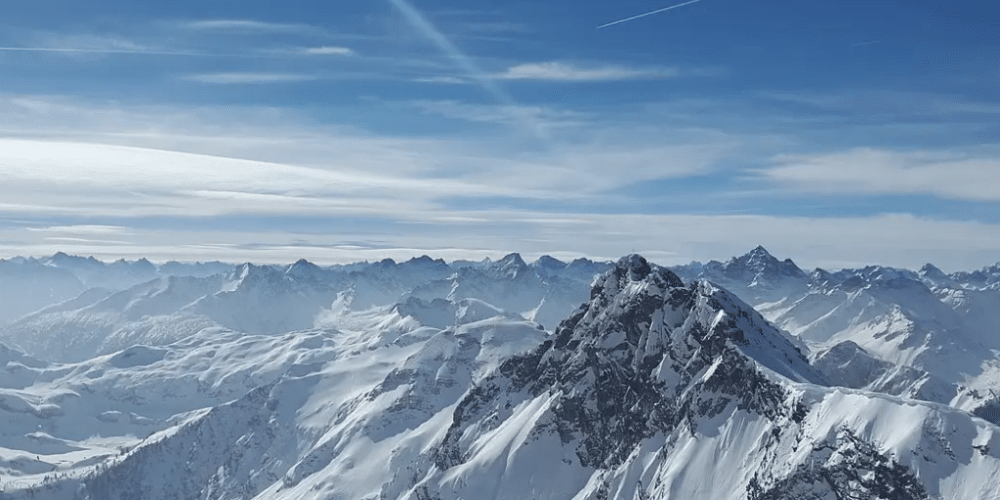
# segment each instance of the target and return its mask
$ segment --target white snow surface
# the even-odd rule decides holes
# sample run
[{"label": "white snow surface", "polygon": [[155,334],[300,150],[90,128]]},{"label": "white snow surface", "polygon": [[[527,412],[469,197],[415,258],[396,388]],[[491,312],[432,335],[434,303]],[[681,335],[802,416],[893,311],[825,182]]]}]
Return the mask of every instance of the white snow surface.
[{"label": "white snow surface", "polygon": [[[1000,265],[971,273],[946,274],[929,264],[918,272],[876,266],[830,273],[819,269],[807,275],[788,260],[781,262],[759,247],[747,255],[722,263],[678,268],[687,279],[703,278],[721,285],[752,305],[769,321],[800,339],[830,380],[853,387],[943,403],[979,413],[995,405],[993,421],[1000,424],[1000,290]],[[852,362],[842,359],[848,350],[857,353]]]},{"label": "white snow surface", "polygon": [[[808,482],[810,470],[834,471],[860,456],[885,457],[918,480],[929,499],[1000,499],[1000,427],[969,413],[991,403],[1000,384],[998,300],[989,274],[942,276],[925,267],[921,274],[874,267],[853,272],[805,274],[757,249],[724,265],[688,266],[693,305],[668,306],[666,297],[637,327],[643,335],[629,364],[641,364],[641,356],[670,349],[695,355],[715,332],[738,331],[744,335],[721,343],[784,396],[774,414],[765,415],[712,388],[726,367],[721,356],[690,380],[664,362],[656,368],[657,383],[680,387],[662,397],[725,403],[705,414],[693,413],[684,424],[643,437],[621,462],[608,467],[585,465],[580,454],[584,434],[556,432],[568,395],[556,386],[536,393],[507,378],[507,360],[528,358],[555,340],[561,321],[576,313],[600,326],[632,321],[625,313],[636,298],[674,294],[671,287],[634,273],[635,258],[618,263],[630,272],[597,280],[607,296],[589,295],[597,264],[543,260],[527,265],[517,256],[459,267],[427,259],[339,270],[301,262],[286,268],[251,266],[175,267],[175,274],[122,264],[104,278],[93,262],[57,255],[40,265],[86,273],[83,287],[0,329],[0,499],[426,499],[747,499],[751,484],[796,495],[770,498],[836,498],[821,484]],[[592,345],[612,353],[631,341],[625,331],[609,328]],[[462,419],[456,461],[445,466],[439,456],[449,432]],[[482,395],[481,419],[461,415]],[[861,480],[877,471],[857,469]]]}]

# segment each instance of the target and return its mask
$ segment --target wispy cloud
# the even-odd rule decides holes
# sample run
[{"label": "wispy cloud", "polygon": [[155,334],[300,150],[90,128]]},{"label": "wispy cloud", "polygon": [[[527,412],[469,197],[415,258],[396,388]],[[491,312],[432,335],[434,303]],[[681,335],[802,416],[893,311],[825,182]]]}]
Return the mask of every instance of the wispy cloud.
[{"label": "wispy cloud", "polygon": [[1000,114],[1000,102],[980,96],[966,96],[953,94],[925,92],[863,90],[859,91],[836,93],[767,93],[762,96],[774,100],[808,106],[825,111],[843,113],[855,113],[859,110],[865,110],[864,116],[877,116],[880,121],[888,117],[895,117],[895,120],[934,116],[938,119],[945,115],[984,115],[987,119]]},{"label": "wispy cloud", "polygon": [[436,84],[453,85],[463,85],[473,83],[470,81],[461,77],[446,75],[439,75],[437,76],[418,77],[414,79],[415,82]]},{"label": "wispy cloud", "polygon": [[[503,136],[436,139],[381,135],[361,130],[318,124],[295,111],[265,108],[129,108],[117,103],[91,103],[41,97],[0,98],[0,114],[24,139],[0,139],[0,214],[26,222],[0,228],[1,254],[51,254],[58,250],[109,257],[291,261],[301,257],[330,261],[432,254],[454,258],[514,250],[527,254],[571,252],[610,258],[635,250],[670,263],[693,259],[726,258],[759,243],[804,265],[879,263],[919,266],[928,259],[944,267],[980,267],[1000,252],[1000,225],[899,215],[829,218],[782,216],[696,215],[684,213],[635,213],[634,199],[626,198],[609,214],[595,207],[617,189],[651,180],[688,179],[710,172],[733,154],[741,139],[623,123],[571,139],[562,138],[546,151],[523,151]],[[836,186],[869,182],[862,172],[837,177],[836,168],[866,160],[868,169],[893,162],[873,152],[854,152],[841,158],[808,155],[776,157],[775,168],[806,165],[813,171],[772,171],[774,184],[813,192],[832,179]],[[962,163],[975,159],[955,152],[895,153],[906,161],[883,174],[905,179],[911,164],[936,165],[938,176],[919,185],[946,184],[945,163],[971,189],[973,172],[981,190],[988,190],[997,165]],[[502,114],[486,106],[453,103],[447,112],[473,120],[504,120]],[[57,232],[31,231],[22,228],[78,225],[120,226],[127,230],[95,228]],[[487,210],[485,204],[504,196],[534,208]],[[533,110],[541,119],[577,118],[548,110]],[[379,248],[343,247],[343,241],[362,242]],[[286,224],[297,219],[302,235]],[[181,231],[162,230],[163,225],[187,228]],[[472,200],[464,206],[448,202],[456,199]],[[816,169],[825,177],[809,182]],[[867,238],[847,238],[843,235],[866,234]]]},{"label": "wispy cloud", "polygon": [[36,32],[29,37],[26,44],[18,46],[8,46],[0,47],[0,51],[13,52],[59,53],[69,55],[103,55],[126,54],[175,56],[203,56],[208,55],[197,51],[171,49],[159,46],[140,43],[126,37],[104,34],[71,34]]},{"label": "wispy cloud", "polygon": [[222,72],[218,73],[210,73],[185,75],[181,77],[183,80],[200,83],[221,85],[268,84],[293,83],[317,80],[317,76],[308,74],[296,73],[239,72]]},{"label": "wispy cloud", "polygon": [[263,33],[288,33],[313,34],[323,32],[320,28],[306,24],[288,23],[277,23],[243,19],[214,19],[210,20],[198,20],[185,22],[180,25],[187,29],[197,31],[223,33],[242,33],[246,34]]},{"label": "wispy cloud", "polygon": [[890,194],[926,194],[954,200],[1000,201],[1000,185],[993,181],[1000,173],[1000,159],[968,156],[967,154],[944,151],[901,151],[865,148],[858,148],[842,152],[818,155],[783,155],[775,158],[776,165],[757,172],[768,180],[807,191],[825,193]]},{"label": "wispy cloud", "polygon": [[120,54],[154,55],[171,56],[213,56],[211,54],[189,51],[156,50],[144,49],[98,49],[63,47],[0,47],[0,51],[9,52],[31,52],[48,53],[105,55]]},{"label": "wispy cloud", "polygon": [[319,47],[309,47],[302,50],[303,53],[308,55],[325,56],[356,56],[357,54],[355,50],[346,47],[330,46],[321,46]]},{"label": "wispy cloud", "polygon": [[[731,146],[713,143],[691,146],[665,143],[674,137],[655,131],[618,131],[630,139],[614,136],[583,136],[562,147],[510,155],[513,146],[523,141],[512,132],[488,139],[473,136],[457,139],[391,137],[348,128],[319,125],[294,112],[269,109],[211,108],[184,111],[173,108],[128,109],[114,103],[95,105],[41,97],[0,100],[0,112],[16,129],[18,140],[3,140],[0,162],[8,168],[0,174],[0,195],[12,213],[78,213],[82,208],[98,214],[175,211],[179,214],[237,210],[244,205],[280,213],[337,213],[346,210],[374,214],[390,211],[399,217],[422,218],[428,208],[452,198],[503,197],[542,200],[588,199],[631,182],[704,172]],[[550,131],[562,135],[566,125],[582,124],[588,117],[569,111],[530,106],[514,111],[495,106],[450,102],[424,102],[424,112],[442,114],[470,121],[505,123],[512,114],[527,115]],[[219,197],[256,196],[260,203],[222,203]],[[39,190],[47,190],[51,196],[37,197]],[[89,172],[82,181],[77,173]]]},{"label": "wispy cloud", "polygon": [[[496,100],[506,106],[517,109],[517,104],[505,88],[498,84],[495,78],[479,68],[477,64],[467,55],[463,52],[420,11],[413,6],[408,0],[388,0],[397,10],[401,12],[411,26],[436,46],[456,64],[467,76],[475,81]],[[519,120],[540,139],[547,140],[546,132],[533,121],[530,116],[518,116]]]},{"label": "wispy cloud", "polygon": [[537,123],[547,128],[562,127],[583,124],[589,116],[585,113],[542,106],[520,106],[516,109],[501,105],[487,105],[470,103],[453,100],[422,100],[412,102],[411,106],[427,114],[434,114],[451,118],[475,122],[506,124],[517,124],[519,120],[513,117],[530,116]]},{"label": "wispy cloud", "polygon": [[495,75],[496,78],[504,80],[521,80],[567,82],[587,82],[665,79],[675,78],[681,74],[677,68],[654,68],[632,67],[614,65],[584,66],[563,62],[522,63],[509,68],[505,71]]},{"label": "wispy cloud", "polygon": [[[641,215],[559,214],[528,211],[438,211],[417,225],[393,224],[390,230],[376,232],[348,228],[306,232],[274,228],[253,230],[206,227],[200,219],[186,219],[185,230],[132,226],[127,233],[104,239],[85,238],[52,240],[52,233],[0,227],[0,256],[49,255],[61,251],[107,259],[147,257],[155,261],[180,260],[212,260],[292,263],[302,257],[320,263],[371,261],[387,257],[403,260],[425,254],[450,260],[496,258],[510,251],[519,251],[529,260],[546,253],[568,258],[583,256],[611,260],[634,250],[661,264],[682,264],[693,260],[724,259],[746,252],[750,246],[762,244],[778,255],[792,257],[802,268],[821,267],[835,269],[876,263],[917,269],[929,260],[947,271],[975,269],[995,261],[1000,247],[1000,225],[929,219],[897,214],[868,217],[821,218],[754,216]],[[369,226],[381,227],[384,221],[364,219]],[[324,219],[316,218],[312,224],[319,227]],[[866,238],[844,238],[862,233]]]}]

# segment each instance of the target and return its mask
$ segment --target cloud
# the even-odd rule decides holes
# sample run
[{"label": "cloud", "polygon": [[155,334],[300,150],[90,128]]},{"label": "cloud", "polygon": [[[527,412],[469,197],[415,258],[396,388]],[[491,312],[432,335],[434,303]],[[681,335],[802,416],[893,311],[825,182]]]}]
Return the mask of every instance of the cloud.
[{"label": "cloud", "polygon": [[[915,269],[929,261],[948,271],[975,269],[994,262],[1000,249],[1000,225],[928,219],[896,214],[868,217],[825,218],[745,216],[557,214],[526,211],[441,211],[417,224],[387,224],[377,219],[359,219],[357,225],[334,223],[327,230],[297,231],[275,226],[266,229],[206,226],[203,218],[184,219],[179,230],[140,225],[110,238],[49,239],[54,233],[28,230],[31,226],[0,228],[0,256],[49,255],[61,251],[107,259],[148,257],[155,261],[178,260],[211,260],[291,263],[302,257],[321,263],[349,262],[389,257],[401,260],[424,254],[448,259],[498,257],[509,251],[520,251],[528,260],[547,253],[569,258],[580,256],[611,260],[634,251],[662,264],[683,264],[693,260],[726,259],[761,244],[780,257],[792,257],[802,268],[823,267],[830,270],[878,263]],[[316,228],[326,228],[329,218],[316,218],[310,223]]]},{"label": "cloud", "polygon": [[937,121],[944,117],[965,116],[969,118],[977,117],[987,120],[993,119],[1000,114],[1000,104],[978,96],[973,97],[954,94],[922,92],[862,90],[848,93],[818,93],[798,92],[764,93],[762,97],[776,101],[811,107],[818,111],[833,113],[855,113],[859,110],[864,110],[865,118],[884,122],[888,119],[895,122],[930,118]]},{"label": "cloud", "polygon": [[[293,261],[300,257],[329,261],[411,255],[482,256],[505,252],[583,254],[611,259],[634,250],[668,263],[728,257],[760,244],[803,265],[841,266],[875,262],[919,267],[926,260],[950,268],[974,268],[991,262],[1000,250],[1000,225],[896,215],[829,218],[785,216],[689,215],[710,206],[717,187],[699,188],[695,184],[722,182],[747,170],[725,171],[724,166],[761,144],[715,130],[678,129],[639,119],[603,124],[600,117],[545,107],[522,107],[537,120],[580,122],[581,127],[552,127],[553,142],[544,148],[527,148],[514,134],[470,134],[442,137],[385,135],[355,128],[317,123],[303,112],[263,107],[206,107],[136,106],[40,96],[0,97],[0,112],[8,129],[0,134],[0,178],[0,242],[0,254],[72,252],[117,258],[142,256],[193,259]],[[839,158],[835,153],[769,157],[773,165],[753,174],[791,192],[822,192],[824,182],[839,187],[868,182],[861,172],[840,180],[835,169],[848,160],[892,167],[896,173],[911,167],[962,164],[989,154],[847,150]],[[509,119],[495,106],[455,101],[381,104],[383,112],[399,114],[403,105],[471,121],[498,122]],[[656,204],[649,213],[622,190],[633,185],[650,185],[691,202]],[[119,226],[126,230],[34,231],[25,228],[80,226]],[[988,191],[995,167],[965,165],[957,171],[981,169],[978,188]],[[810,181],[815,172],[777,172],[769,179],[768,170],[794,166],[817,168],[828,177]],[[343,246],[343,241],[366,243],[365,249]],[[935,177],[944,186],[953,179]]]},{"label": "cloud", "polygon": [[[426,210],[426,200],[445,194],[494,193],[492,189],[461,182],[397,177],[358,168],[342,169],[311,168],[286,164],[130,147],[64,142],[0,139],[0,164],[8,166],[0,172],[3,189],[3,210],[9,212],[90,215],[94,216],[215,215],[238,213],[329,214],[342,213],[374,215],[416,213]],[[399,198],[392,206],[385,205],[386,193]]]},{"label": "cloud", "polygon": [[93,225],[79,224],[81,225],[58,226],[36,227],[27,228],[28,231],[42,232],[46,233],[63,235],[67,234],[74,235],[114,235],[127,234],[129,229],[122,226],[98,225]]},{"label": "cloud", "polygon": [[419,77],[414,79],[413,81],[421,83],[441,84],[450,85],[463,85],[472,83],[471,81],[455,76],[430,76],[428,77]]},{"label": "cloud", "polygon": [[75,34],[36,33],[32,38],[40,46],[56,48],[72,48],[92,50],[146,51],[152,48],[124,37],[111,35]]},{"label": "cloud", "polygon": [[254,72],[223,72],[219,73],[211,73],[184,75],[181,79],[199,83],[226,85],[249,84],[269,84],[292,83],[318,80],[318,76],[299,73],[276,73]]},{"label": "cloud", "polygon": [[[564,145],[536,151],[527,150],[516,136],[465,137],[460,139],[391,137],[346,127],[317,124],[299,113],[281,109],[228,107],[185,109],[165,107],[122,107],[116,103],[93,104],[66,99],[24,96],[0,100],[0,111],[10,128],[0,134],[20,138],[0,139],[0,197],[7,213],[110,216],[121,213],[133,217],[159,213],[172,216],[244,213],[391,215],[405,220],[420,219],[452,199],[530,199],[550,203],[607,199],[605,192],[634,182],[703,173],[732,146],[713,138],[702,144],[669,144],[673,137],[658,131],[618,131],[619,136],[581,136]],[[514,112],[497,106],[433,101],[403,105],[464,120],[506,124],[512,114],[526,114],[561,136],[569,125],[584,125],[590,117],[565,110],[526,106]],[[399,113],[399,103],[385,112]]]},{"label": "cloud", "polygon": [[411,106],[427,114],[434,114],[450,118],[475,122],[515,125],[520,122],[520,117],[528,116],[538,125],[547,128],[577,125],[584,123],[589,116],[584,113],[543,106],[510,106],[477,104],[451,100],[421,100],[410,103]]},{"label": "cloud", "polygon": [[197,52],[185,51],[157,50],[137,50],[115,49],[94,49],[67,47],[0,47],[0,52],[25,52],[58,53],[69,55],[103,55],[126,54],[154,55],[173,56],[208,56],[211,55]]},{"label": "cloud", "polygon": [[782,155],[774,158],[774,166],[758,170],[758,174],[770,181],[805,191],[824,193],[887,194],[925,194],[953,200],[1000,201],[1000,185],[993,181],[1000,175],[1000,159],[968,156],[967,154],[944,151],[902,151],[867,148],[857,148],[835,153],[815,155]]},{"label": "cloud", "polygon": [[[475,61],[463,52],[419,10],[407,0],[388,0],[404,17],[411,27],[432,43],[443,53],[455,63],[457,67],[465,72],[467,77],[476,82],[488,93],[494,97],[499,103],[511,109],[518,109],[517,104],[507,90],[502,86],[490,75],[479,68]],[[524,115],[517,115],[513,117],[518,120],[539,139],[544,141],[549,139],[544,129],[532,121],[530,116]]]},{"label": "cloud", "polygon": [[25,45],[0,47],[0,52],[25,52],[56,53],[73,56],[81,56],[128,54],[179,56],[203,56],[207,54],[194,51],[180,50],[136,42],[129,38],[115,35],[101,34],[72,34],[41,32],[37,32],[31,35]]},{"label": "cloud", "polygon": [[213,19],[211,20],[204,20],[190,21],[182,23],[183,27],[190,30],[207,32],[257,34],[278,33],[305,34],[313,34],[323,32],[318,28],[307,24],[287,23],[277,23],[243,19]]},{"label": "cloud", "polygon": [[566,82],[586,82],[664,79],[676,78],[681,72],[676,68],[642,68],[613,65],[591,66],[587,67],[563,62],[545,62],[541,63],[529,63],[517,65],[495,75],[496,79]]},{"label": "cloud", "polygon": [[320,47],[311,47],[303,49],[303,53],[310,55],[353,56],[358,55],[353,49],[345,47],[322,46]]}]

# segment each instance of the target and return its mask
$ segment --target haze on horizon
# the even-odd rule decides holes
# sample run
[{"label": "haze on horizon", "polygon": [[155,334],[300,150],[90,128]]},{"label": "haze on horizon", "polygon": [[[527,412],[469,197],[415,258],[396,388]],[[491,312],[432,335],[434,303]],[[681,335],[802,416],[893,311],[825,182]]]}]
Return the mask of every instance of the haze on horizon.
[{"label": "haze on horizon", "polygon": [[672,6],[670,2],[505,3],[502,9],[485,2],[387,0],[383,2],[141,2],[118,0],[90,3],[55,0],[47,3],[5,2],[0,8],[0,115],[0,257],[51,255],[58,251],[107,259],[344,262],[418,256],[479,259],[511,253],[611,259],[636,251],[664,265],[729,258],[760,244],[804,267],[840,268],[874,263],[913,268],[930,261],[947,271],[976,269],[1000,261],[1000,96],[1000,12],[987,0],[947,4],[927,0],[823,3],[704,0],[618,24],[611,23]]}]

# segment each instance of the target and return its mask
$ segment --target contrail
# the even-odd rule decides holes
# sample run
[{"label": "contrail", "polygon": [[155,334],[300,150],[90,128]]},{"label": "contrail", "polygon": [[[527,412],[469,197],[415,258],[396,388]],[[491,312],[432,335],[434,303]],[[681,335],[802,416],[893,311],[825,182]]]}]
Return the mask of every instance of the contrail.
[{"label": "contrail", "polygon": [[547,132],[528,114],[519,110],[520,108],[510,95],[487,73],[481,70],[474,61],[460,50],[418,10],[408,0],[387,0],[400,11],[411,25],[432,42],[494,98],[509,109],[509,113],[516,116],[517,120],[528,126],[540,139],[548,140]]},{"label": "contrail", "polygon": [[699,2],[703,0],[691,0],[686,2],[661,9],[612,22],[598,26],[597,29],[599,29],[615,25],[641,18],[664,12],[670,10]]}]

